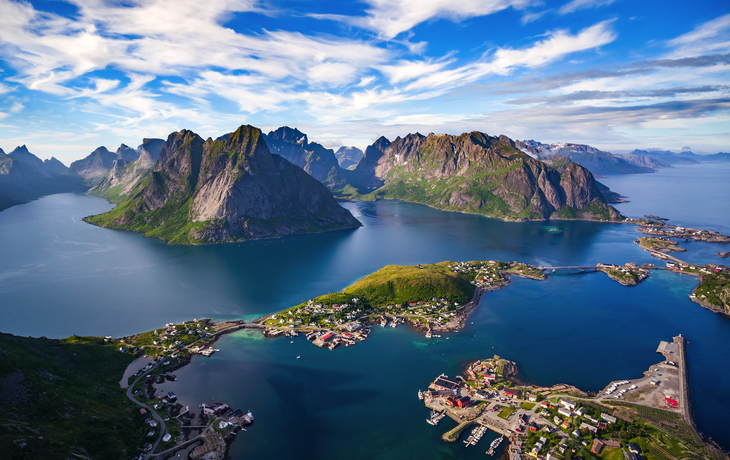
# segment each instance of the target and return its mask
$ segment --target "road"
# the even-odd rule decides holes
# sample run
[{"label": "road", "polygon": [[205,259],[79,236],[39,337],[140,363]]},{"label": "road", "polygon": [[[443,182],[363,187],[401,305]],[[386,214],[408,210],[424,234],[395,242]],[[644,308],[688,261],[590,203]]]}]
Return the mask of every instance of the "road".
[{"label": "road", "polygon": [[152,447],[143,457],[145,460],[149,459],[152,454],[156,449],[162,438],[166,432],[166,426],[164,420],[153,410],[143,403],[135,399],[132,393],[135,386],[148,372],[151,372],[157,368],[162,361],[162,359],[158,359],[157,363],[150,369],[146,372],[142,373],[128,388],[126,394],[128,398],[136,404],[146,409],[157,422],[160,427],[160,431],[157,438]]}]

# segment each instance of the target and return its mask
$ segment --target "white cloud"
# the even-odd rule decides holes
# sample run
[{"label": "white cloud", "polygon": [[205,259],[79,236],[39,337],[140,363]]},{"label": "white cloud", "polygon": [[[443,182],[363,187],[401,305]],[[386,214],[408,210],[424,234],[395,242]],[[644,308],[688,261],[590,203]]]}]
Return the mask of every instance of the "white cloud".
[{"label": "white cloud", "polygon": [[730,52],[730,14],[726,14],[715,19],[704,23],[698,26],[693,30],[674,39],[669,41],[668,45],[674,49],[670,56],[675,57],[682,56],[680,57],[697,56],[713,53],[725,53]]},{"label": "white cloud", "polygon": [[396,84],[412,80],[425,75],[440,71],[448,64],[453,61],[428,62],[422,61],[413,61],[403,60],[391,65],[386,65],[379,67],[380,71],[387,76],[389,80],[392,84]]},{"label": "white cloud", "polygon": [[581,9],[585,9],[596,8],[612,4],[616,0],[573,0],[558,9],[559,14],[563,15],[574,12]]},{"label": "white cloud", "polygon": [[9,110],[12,113],[17,113],[21,112],[24,107],[25,107],[22,103],[15,101]]},{"label": "white cloud", "polygon": [[595,48],[612,42],[617,36],[611,27],[611,20],[598,23],[581,31],[576,35],[572,35],[563,29],[549,33],[547,38],[522,49],[501,48],[495,51],[488,61],[472,64],[455,69],[431,73],[410,84],[406,89],[432,88],[461,85],[472,82],[488,74],[506,74],[518,67],[538,67],[557,60],[568,54]]},{"label": "white cloud", "polygon": [[531,13],[527,13],[522,16],[521,21],[522,24],[525,25],[529,23],[533,22],[541,18],[547,13],[552,10],[548,9],[540,12]]},{"label": "white cloud", "polygon": [[311,15],[324,19],[330,19],[343,21],[355,26],[376,32],[383,39],[391,39],[421,23],[437,18],[443,18],[458,21],[472,17],[489,15],[511,7],[521,9],[536,2],[532,0],[387,0],[365,0],[369,7],[364,17],[356,17],[336,15]]}]

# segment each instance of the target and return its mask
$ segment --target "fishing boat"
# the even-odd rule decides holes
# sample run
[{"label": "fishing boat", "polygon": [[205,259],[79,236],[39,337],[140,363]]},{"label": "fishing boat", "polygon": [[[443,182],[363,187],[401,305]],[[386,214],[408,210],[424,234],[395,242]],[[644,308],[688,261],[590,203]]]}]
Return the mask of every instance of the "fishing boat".
[{"label": "fishing boat", "polygon": [[490,444],[490,448],[489,449],[486,453],[488,454],[486,455],[494,455],[494,453],[496,449],[501,443],[504,437],[504,435],[500,436],[502,437],[496,439]]},{"label": "fishing boat", "polygon": [[424,396],[423,397],[423,393],[420,389],[418,392],[418,398],[419,400],[423,400]]}]

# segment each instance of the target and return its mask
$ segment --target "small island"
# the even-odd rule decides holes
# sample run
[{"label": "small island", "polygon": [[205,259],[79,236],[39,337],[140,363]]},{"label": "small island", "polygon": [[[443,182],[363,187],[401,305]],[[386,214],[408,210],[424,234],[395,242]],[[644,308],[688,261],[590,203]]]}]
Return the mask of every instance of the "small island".
[{"label": "small island", "polygon": [[[714,264],[693,265],[669,254],[673,252],[681,252],[686,250],[678,247],[677,243],[663,235],[669,235],[682,238],[688,238],[713,243],[730,243],[730,237],[710,231],[667,226],[664,222],[660,222],[660,227],[667,227],[668,230],[645,226],[636,229],[645,233],[657,234],[663,236],[641,237],[634,241],[653,256],[666,261],[666,270],[676,273],[700,277],[700,283],[689,295],[690,300],[704,307],[716,312],[730,315],[730,270],[727,266]],[[729,254],[721,252],[717,255]]]},{"label": "small island", "polygon": [[449,377],[442,373],[430,384],[428,391],[417,392],[431,413],[425,421],[434,426],[447,416],[458,425],[443,433],[442,440],[456,443],[467,428],[474,426],[464,441],[466,447],[476,445],[487,429],[502,435],[492,443],[487,454],[492,456],[505,437],[510,444],[507,450],[510,458],[524,458],[526,454],[538,458],[593,458],[594,454],[606,458],[674,458],[705,459],[723,453],[713,442],[705,439],[697,432],[691,415],[685,350],[686,342],[680,335],[671,342],[661,341],[657,350],[665,360],[652,366],[640,378],[610,382],[601,392],[592,395],[569,385],[560,384],[547,388],[519,382],[516,363],[497,356],[472,362],[465,367],[463,376]]},{"label": "small island", "polygon": [[641,248],[651,252],[654,251],[666,253],[677,252],[686,252],[686,249],[679,246],[678,243],[668,238],[662,237],[640,237],[634,242],[640,245]]},{"label": "small island", "polygon": [[724,235],[718,232],[709,230],[701,230],[676,226],[668,225],[663,222],[648,225],[644,224],[635,229],[639,232],[657,237],[670,237],[714,243],[730,243],[730,236]]},{"label": "small island", "polygon": [[596,270],[606,273],[612,280],[616,281],[625,286],[636,286],[648,277],[649,273],[648,269],[637,267],[636,263],[629,263],[624,266],[619,266],[611,264],[602,264],[598,263]]},{"label": "small island", "polygon": [[323,295],[291,308],[255,321],[253,325],[264,328],[264,334],[270,337],[295,335],[304,332],[315,345],[332,349],[342,344],[349,346],[365,339],[373,324],[395,327],[399,324],[406,323],[429,338],[441,332],[457,331],[464,327],[469,314],[478,304],[481,295],[486,291],[499,289],[509,284],[509,276],[517,276],[537,280],[548,279],[543,271],[531,265],[517,262],[490,261],[453,262],[449,261],[409,266],[389,265],[362,279],[338,293]]}]

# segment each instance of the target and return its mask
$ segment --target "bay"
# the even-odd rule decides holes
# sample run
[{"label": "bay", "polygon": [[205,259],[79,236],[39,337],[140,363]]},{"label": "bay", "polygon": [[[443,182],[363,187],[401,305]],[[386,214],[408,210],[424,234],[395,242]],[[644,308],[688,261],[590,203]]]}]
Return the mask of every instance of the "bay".
[{"label": "bay", "polygon": [[[477,448],[444,444],[439,436],[453,424],[446,420],[436,428],[424,423],[427,413],[415,395],[440,373],[458,374],[467,362],[496,354],[519,362],[522,379],[540,384],[568,383],[593,392],[614,379],[638,377],[651,364],[662,359],[654,353],[657,343],[681,332],[689,341],[690,376],[698,426],[728,448],[730,441],[717,408],[727,404],[726,390],[730,387],[729,319],[699,307],[687,298],[697,279],[656,272],[644,284],[631,288],[618,285],[600,273],[558,272],[544,282],[516,279],[510,286],[484,296],[465,330],[434,342],[405,327],[377,329],[366,342],[329,352],[312,346],[303,339],[265,339],[257,332],[245,331],[224,337],[216,346],[222,350],[210,358],[197,358],[178,373],[179,380],[164,385],[192,407],[214,398],[254,412],[257,422],[233,446],[233,458],[443,458],[483,456],[491,437],[485,437]],[[283,309],[320,294],[336,291],[386,264],[408,264],[477,259],[517,260],[543,265],[594,265],[598,262],[657,262],[631,242],[638,236],[633,226],[574,221],[508,223],[479,216],[445,212],[414,204],[400,202],[344,203],[365,225],[360,229],[263,241],[195,247],[169,245],[131,233],[92,227],[80,219],[113,207],[102,199],[84,195],[64,194],[50,196],[0,212],[0,330],[20,335],[63,337],[73,334],[122,336],[197,317],[249,319]],[[704,183],[713,178],[717,190],[725,190],[724,175],[715,176],[694,172],[683,202],[670,216],[680,224],[730,229],[725,193],[705,194]],[[679,180],[669,172],[620,179],[629,192],[611,183],[610,187],[634,200],[617,208],[628,215],[662,214],[662,194],[652,194],[653,205],[642,205],[642,198]],[[713,256],[721,246],[698,243],[682,243],[690,252],[679,255],[690,260]]]}]

